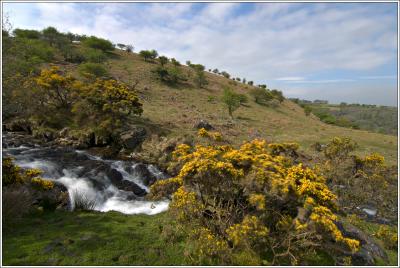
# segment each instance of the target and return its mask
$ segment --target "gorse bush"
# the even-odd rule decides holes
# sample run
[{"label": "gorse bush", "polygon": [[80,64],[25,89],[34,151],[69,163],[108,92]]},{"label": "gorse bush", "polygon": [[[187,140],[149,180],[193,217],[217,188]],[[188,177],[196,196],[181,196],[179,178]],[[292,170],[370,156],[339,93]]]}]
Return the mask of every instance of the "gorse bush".
[{"label": "gorse bush", "polygon": [[[41,126],[59,129],[69,125],[73,124],[81,129],[101,129],[105,135],[110,135],[116,132],[126,118],[132,115],[140,115],[142,112],[142,106],[134,90],[125,84],[112,79],[89,79],[85,81],[80,81],[70,75],[63,73],[58,67],[42,70],[39,76],[30,78],[25,85],[25,87],[18,92],[20,101],[25,108],[25,116],[30,119],[33,123]],[[89,72],[98,72],[97,64],[85,64],[82,66],[91,67],[97,67],[92,71],[89,67]],[[39,101],[32,103],[32,98]]]},{"label": "gorse bush", "polygon": [[336,225],[337,216],[333,213],[337,210],[336,197],[325,184],[325,179],[314,170],[300,165],[293,165],[291,158],[273,154],[265,141],[256,140],[245,143],[238,149],[226,145],[218,146],[206,146],[198,145],[194,148],[185,144],[178,146],[173,155],[181,168],[179,174],[173,178],[157,182],[151,186],[151,196],[156,197],[173,192],[169,213],[182,224],[183,229],[187,228],[188,234],[196,245],[189,254],[194,264],[250,264],[254,265],[267,264],[305,264],[307,256],[317,248],[330,248],[332,255],[332,242],[341,245],[352,251],[358,251],[359,241],[344,237]]},{"label": "gorse bush", "polygon": [[328,180],[329,185],[337,195],[342,206],[347,210],[351,212],[359,212],[358,208],[366,205],[373,206],[378,210],[378,215],[382,216],[386,218],[395,219],[397,211],[397,197],[396,193],[397,183],[397,178],[396,170],[387,166],[384,161],[384,157],[375,153],[362,157],[351,154],[358,147],[356,143],[350,139],[345,137],[335,137],[323,148],[324,159],[320,167],[321,171]]}]

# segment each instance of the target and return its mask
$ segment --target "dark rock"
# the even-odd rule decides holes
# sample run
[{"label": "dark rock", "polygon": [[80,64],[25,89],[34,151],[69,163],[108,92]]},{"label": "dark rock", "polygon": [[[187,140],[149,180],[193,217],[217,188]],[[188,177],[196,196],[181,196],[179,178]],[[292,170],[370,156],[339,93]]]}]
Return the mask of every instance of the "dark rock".
[{"label": "dark rock", "polygon": [[5,124],[3,124],[3,130],[7,131],[16,132],[25,132],[29,134],[31,134],[32,133],[32,129],[30,124],[29,121],[22,119],[17,119]]},{"label": "dark rock", "polygon": [[147,186],[149,186],[153,184],[157,179],[157,177],[152,173],[149,170],[145,164],[140,163],[136,165],[135,164],[133,171],[134,172],[136,172],[142,179],[143,183]]},{"label": "dark rock", "polygon": [[120,138],[123,147],[129,150],[133,150],[139,146],[146,138],[147,136],[147,132],[145,128],[141,127],[136,127],[128,131],[121,133]]},{"label": "dark rock", "polygon": [[199,129],[203,128],[207,130],[211,130],[215,128],[211,125],[211,124],[204,120],[200,120],[200,121],[196,123],[194,127],[197,129]]},{"label": "dark rock", "polygon": [[106,174],[112,183],[114,185],[119,189],[121,190],[133,192],[134,194],[138,196],[142,196],[146,195],[146,191],[139,186],[135,183],[131,181],[125,180],[120,172],[115,169],[111,168],[110,169],[106,171]]},{"label": "dark rock", "polygon": [[376,243],[366,234],[356,227],[348,223],[345,224],[337,221],[337,226],[344,236],[355,239],[359,241],[361,246],[359,251],[353,254],[349,252],[342,252],[346,255],[352,256],[353,265],[376,265],[376,260],[381,259],[388,260],[388,257],[383,249]]},{"label": "dark rock", "polygon": [[100,147],[106,146],[110,144],[111,142],[111,138],[108,136],[98,135],[94,135],[94,145]]}]

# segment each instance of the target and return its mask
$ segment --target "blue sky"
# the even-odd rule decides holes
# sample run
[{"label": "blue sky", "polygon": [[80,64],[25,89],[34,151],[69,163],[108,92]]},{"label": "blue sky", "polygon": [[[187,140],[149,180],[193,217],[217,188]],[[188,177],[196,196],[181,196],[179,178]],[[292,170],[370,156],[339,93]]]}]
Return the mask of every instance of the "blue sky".
[{"label": "blue sky", "polygon": [[109,39],[115,43],[133,44],[136,52],[143,49],[156,49],[160,54],[175,58],[183,62],[187,60],[203,64],[208,68],[229,71],[234,77],[239,77],[282,90],[286,96],[310,99],[326,99],[333,103],[350,102],[397,106],[397,4],[391,3],[194,3],[3,3],[3,14],[8,14],[14,28],[42,29],[48,26],[56,26],[60,31],[99,36]]}]

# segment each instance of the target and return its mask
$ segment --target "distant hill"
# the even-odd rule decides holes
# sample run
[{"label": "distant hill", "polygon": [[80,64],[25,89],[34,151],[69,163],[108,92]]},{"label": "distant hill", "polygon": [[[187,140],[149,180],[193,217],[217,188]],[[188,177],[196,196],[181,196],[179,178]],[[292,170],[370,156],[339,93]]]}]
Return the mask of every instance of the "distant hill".
[{"label": "distant hill", "polygon": [[357,129],[367,130],[378,133],[393,135],[397,135],[397,107],[384,106],[361,104],[350,104],[342,103],[338,105],[320,101],[312,101],[293,99],[292,100],[303,106],[308,106],[311,112],[318,117],[324,122],[330,124]]}]

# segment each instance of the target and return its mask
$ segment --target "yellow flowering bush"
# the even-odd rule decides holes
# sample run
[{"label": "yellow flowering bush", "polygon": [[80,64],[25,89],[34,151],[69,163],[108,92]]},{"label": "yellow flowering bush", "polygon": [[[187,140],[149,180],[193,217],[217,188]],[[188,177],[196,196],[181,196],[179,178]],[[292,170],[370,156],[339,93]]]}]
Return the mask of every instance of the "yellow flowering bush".
[{"label": "yellow flowering bush", "polygon": [[158,180],[153,184],[151,185],[150,189],[150,193],[148,196],[148,198],[153,200],[158,199],[169,197],[179,188],[181,187],[183,183],[181,178],[177,177],[173,178],[171,178],[162,180]]},{"label": "yellow flowering bush", "polygon": [[42,179],[38,177],[34,178],[32,178],[31,182],[33,186],[40,190],[50,190],[54,187],[54,183],[51,181]]},{"label": "yellow flowering bush", "polygon": [[[356,251],[359,245],[358,241],[344,237],[336,225],[337,216],[333,213],[337,210],[336,196],[327,187],[324,177],[315,170],[301,164],[293,165],[291,160],[276,151],[272,153],[271,148],[264,140],[255,140],[242,144],[238,149],[225,145],[204,146],[199,144],[193,147],[185,144],[178,146],[173,154],[174,160],[180,163],[181,168],[177,176],[164,182],[156,183],[151,187],[151,195],[157,198],[162,198],[162,193],[168,193],[174,188],[169,212],[184,226],[188,224],[194,228],[206,228],[211,241],[223,243],[228,249],[230,264],[237,260],[258,260],[258,264],[267,263],[277,264],[289,259],[292,264],[300,263],[305,253],[332,240],[345,246],[350,250]],[[204,253],[199,258],[213,257],[204,250],[200,251],[196,253]],[[253,258],[249,256],[272,256],[271,259]],[[200,236],[192,236],[197,243]],[[298,146],[285,146],[294,149]],[[271,147],[280,148],[277,144]],[[245,247],[245,251],[238,250]]]},{"label": "yellow flowering bush", "polygon": [[324,153],[325,157],[324,162],[320,165],[321,171],[328,181],[330,187],[338,197],[339,201],[347,212],[356,213],[361,213],[357,207],[361,207],[367,204],[373,206],[378,210],[378,214],[386,218],[397,219],[397,193],[397,168],[389,167],[385,164],[385,160],[383,156],[377,153],[373,153],[363,157],[350,154],[356,147],[356,143],[347,138],[340,138],[336,137],[327,144]]},{"label": "yellow flowering bush", "polygon": [[200,137],[204,137],[213,139],[215,141],[222,141],[222,134],[218,132],[210,132],[208,131],[204,128],[200,128],[198,132],[198,136]]},{"label": "yellow flowering bush", "polygon": [[385,247],[389,249],[396,250],[398,249],[398,234],[396,230],[396,227],[390,227],[386,225],[381,225],[377,232],[375,234],[376,237],[384,242]]},{"label": "yellow flowering bush", "polygon": [[13,158],[9,157],[4,157],[2,160],[2,185],[5,186],[13,184],[19,184],[24,183],[25,179],[21,174],[21,168],[13,163]]}]

